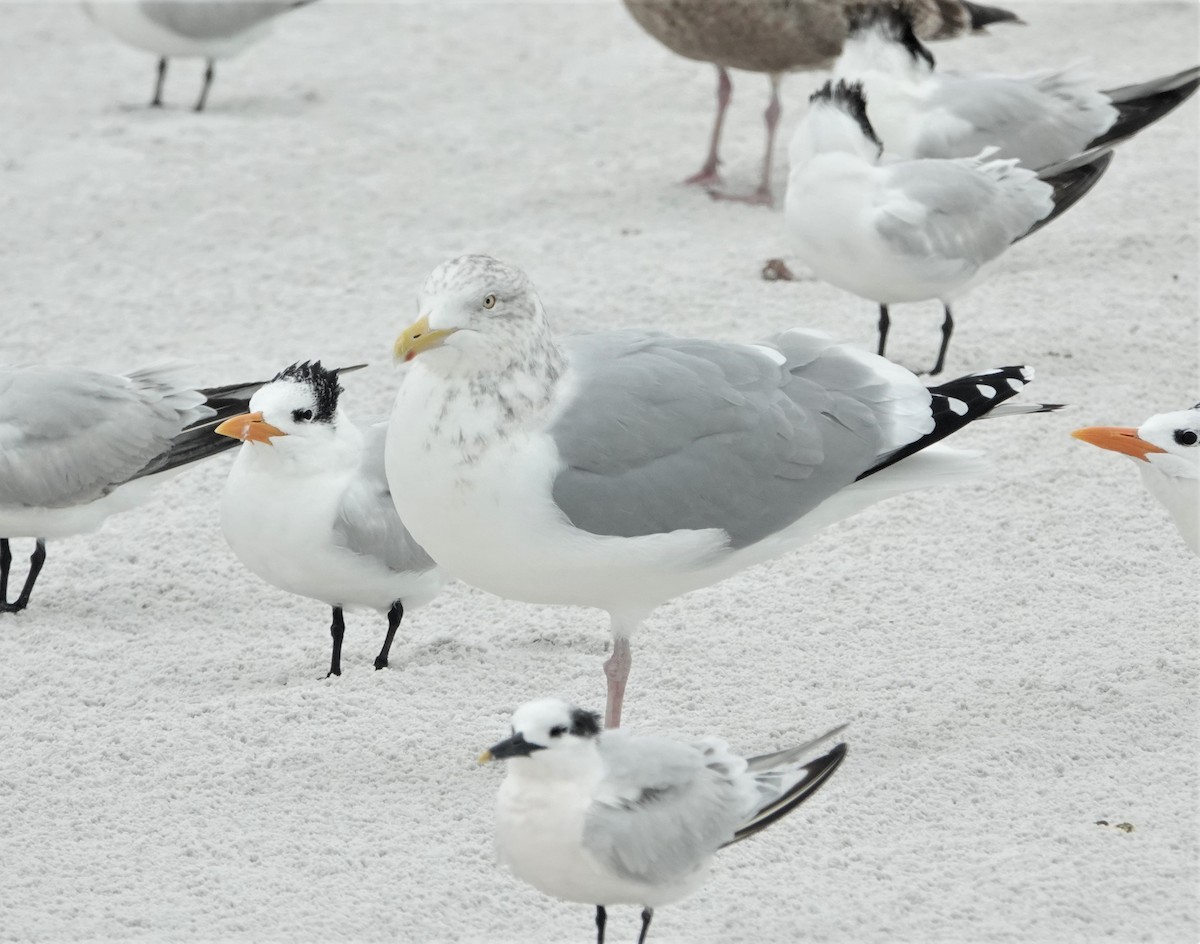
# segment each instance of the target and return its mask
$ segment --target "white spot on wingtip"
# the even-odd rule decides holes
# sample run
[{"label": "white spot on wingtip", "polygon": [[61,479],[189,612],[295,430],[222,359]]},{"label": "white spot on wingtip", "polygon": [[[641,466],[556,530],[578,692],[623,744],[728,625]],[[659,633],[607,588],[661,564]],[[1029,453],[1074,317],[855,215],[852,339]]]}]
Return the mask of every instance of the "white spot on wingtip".
[{"label": "white spot on wingtip", "polygon": [[982,384],[976,384],[977,389],[981,395],[989,399],[994,398],[997,394],[995,388]]},{"label": "white spot on wingtip", "polygon": [[1023,381],[1013,378],[1006,378],[1009,385],[1012,390],[1019,392],[1023,389],[1024,383]]},{"label": "white spot on wingtip", "polygon": [[957,415],[964,415],[969,411],[966,403],[959,399],[951,397],[946,397],[947,406]]}]

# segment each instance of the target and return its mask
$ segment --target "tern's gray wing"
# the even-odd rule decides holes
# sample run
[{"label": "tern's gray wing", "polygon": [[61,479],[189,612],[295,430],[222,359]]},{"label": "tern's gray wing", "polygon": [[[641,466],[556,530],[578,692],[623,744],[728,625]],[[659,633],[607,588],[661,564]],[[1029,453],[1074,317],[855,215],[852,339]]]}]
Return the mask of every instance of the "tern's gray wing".
[{"label": "tern's gray wing", "polygon": [[575,394],[550,431],[564,464],[553,484],[553,500],[575,526],[595,534],[630,537],[690,529],[724,529],[733,548],[745,546],[788,526],[848,483],[892,447],[900,426],[915,439],[929,420],[928,394],[910,373],[816,334],[791,330],[759,345],[687,340],[629,332],[577,336],[566,343]]},{"label": "tern's gray wing", "polygon": [[173,439],[184,427],[212,413],[203,403],[204,397],[184,381],[178,363],[143,369],[122,377],[84,370],[34,367],[0,369],[0,504],[40,507],[63,507],[92,501],[133,478],[170,447]]},{"label": "tern's gray wing", "polygon": [[674,882],[689,875],[722,845],[732,840],[757,801],[746,779],[727,762],[727,755],[707,755],[703,749],[663,738],[630,735],[610,730],[601,737],[600,748],[606,772],[585,818],[584,844],[590,853],[625,878],[654,884]]},{"label": "tern's gray wing", "polygon": [[374,425],[365,431],[363,459],[359,472],[342,497],[334,524],[335,541],[355,553],[378,560],[394,572],[424,572],[436,566],[432,560],[412,537],[397,514],[386,479],[384,457],[387,422]]},{"label": "tern's gray wing", "polygon": [[146,17],[176,35],[198,41],[228,39],[265,22],[300,4],[293,2],[257,2],[253,0],[143,0],[139,6]]},{"label": "tern's gray wing", "polygon": [[1027,167],[1036,169],[1059,162],[1085,149],[1091,141],[1110,127],[1118,115],[1106,96],[1089,87],[1085,79],[1068,71],[1054,71],[1023,77],[991,75],[964,75],[952,72],[940,73],[932,79],[924,103],[929,112],[916,147],[916,156],[932,158],[971,157],[990,147],[997,147],[996,157],[1018,159]]},{"label": "tern's gray wing", "polygon": [[968,273],[997,257],[1053,209],[1051,188],[1038,180],[1033,172],[1004,160],[957,159],[904,161],[880,167],[884,176],[876,207],[875,223],[880,236],[897,252],[951,272],[958,269]]}]

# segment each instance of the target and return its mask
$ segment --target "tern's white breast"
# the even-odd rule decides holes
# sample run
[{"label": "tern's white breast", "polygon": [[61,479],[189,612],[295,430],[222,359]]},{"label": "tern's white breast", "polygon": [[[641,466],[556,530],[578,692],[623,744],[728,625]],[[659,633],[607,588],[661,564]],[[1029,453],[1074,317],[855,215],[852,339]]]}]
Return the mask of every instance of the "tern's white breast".
[{"label": "tern's white breast", "polygon": [[84,6],[89,15],[99,24],[127,43],[160,56],[188,58],[206,58],[219,59],[233,56],[258,39],[270,30],[270,21],[264,21],[247,30],[228,36],[209,39],[195,39],[180,35],[151,20],[142,12],[140,3],[123,0],[100,0],[100,2],[85,2]]}]

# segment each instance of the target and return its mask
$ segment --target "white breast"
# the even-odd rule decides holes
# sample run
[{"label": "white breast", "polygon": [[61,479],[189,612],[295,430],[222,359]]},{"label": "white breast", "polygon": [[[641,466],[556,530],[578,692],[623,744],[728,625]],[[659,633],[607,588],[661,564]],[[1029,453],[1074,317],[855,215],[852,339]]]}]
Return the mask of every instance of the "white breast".
[{"label": "white breast", "polygon": [[174,33],[145,16],[140,3],[123,0],[101,0],[101,2],[85,2],[83,6],[92,19],[128,44],[155,54],[168,57],[221,59],[233,56],[268,32],[271,28],[268,20],[249,29],[231,36],[209,39],[193,39]]}]

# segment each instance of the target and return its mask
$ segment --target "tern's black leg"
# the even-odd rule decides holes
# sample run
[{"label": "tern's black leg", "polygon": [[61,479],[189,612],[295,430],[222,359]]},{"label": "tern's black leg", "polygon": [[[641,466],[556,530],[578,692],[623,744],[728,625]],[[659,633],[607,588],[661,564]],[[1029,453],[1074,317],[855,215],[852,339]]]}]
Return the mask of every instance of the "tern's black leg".
[{"label": "tern's black leg", "polygon": [[[30,560],[30,569],[20,594],[15,602],[11,603],[3,602],[7,598],[0,597],[0,612],[19,612],[27,607],[31,593],[46,558],[45,541],[38,539],[33,553]],[[11,563],[11,552],[4,555]],[[4,567],[6,577],[7,575],[8,567]],[[7,552],[7,541],[5,541],[5,549]]]},{"label": "tern's black leg", "polygon": [[154,95],[150,103],[150,107],[162,107],[162,96],[167,69],[168,61],[165,56],[159,59],[157,70],[157,77]]},{"label": "tern's black leg", "polygon": [[597,944],[604,944],[607,915],[604,905],[596,905],[596,912],[595,921],[597,929]]},{"label": "tern's black leg", "polygon": [[884,357],[887,338],[890,326],[890,318],[888,306],[880,304],[879,309],[879,317],[878,328],[879,338],[877,354]]},{"label": "tern's black leg", "polygon": [[937,360],[934,366],[930,372],[930,376],[940,374],[943,369],[948,346],[953,329],[954,323],[949,305],[944,305],[944,310],[945,314],[942,329],[942,340]]},{"label": "tern's black leg", "polygon": [[638,940],[638,944],[645,944],[647,939],[648,931],[653,915],[653,908],[645,907],[642,912],[642,925],[640,934]]},{"label": "tern's black leg", "polygon": [[376,671],[388,666],[388,656],[397,630],[402,620],[404,613],[402,601],[396,600],[388,612],[388,629],[383,646],[374,663]]},{"label": "tern's black leg", "polygon": [[326,678],[332,675],[341,676],[340,662],[344,630],[343,609],[335,605],[332,609],[332,621],[330,630],[332,639],[332,650],[330,668]]},{"label": "tern's black leg", "polygon": [[7,602],[7,586],[12,557],[8,538],[0,538],[0,607],[3,607]]},{"label": "tern's black leg", "polygon": [[207,59],[203,85],[201,93],[194,110],[199,113],[205,109],[208,93],[214,77],[215,62],[211,59]]}]

